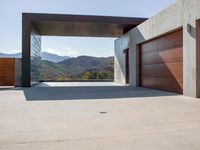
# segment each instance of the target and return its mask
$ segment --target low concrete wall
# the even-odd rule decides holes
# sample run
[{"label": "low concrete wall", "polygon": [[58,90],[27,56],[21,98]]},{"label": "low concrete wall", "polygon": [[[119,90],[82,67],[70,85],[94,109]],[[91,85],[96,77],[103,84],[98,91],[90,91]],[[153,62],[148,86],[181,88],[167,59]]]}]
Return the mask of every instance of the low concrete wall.
[{"label": "low concrete wall", "polygon": [[[163,34],[166,34],[175,30],[179,28],[183,28],[183,91],[184,95],[189,96],[196,97],[200,97],[200,81],[200,71],[197,71],[197,68],[200,67],[200,63],[197,63],[198,57],[200,57],[198,54],[196,38],[196,20],[200,18],[200,0],[177,0],[176,3],[170,6],[156,15],[151,18],[130,31],[115,41],[115,69],[116,67],[115,76],[115,81],[123,83],[125,75],[124,74],[125,65],[125,60],[122,54],[124,49],[129,48],[130,50],[130,83],[133,86],[138,86],[139,84],[138,58],[137,47],[138,44],[150,39],[154,38]],[[190,26],[192,30],[188,31],[188,26]]]}]

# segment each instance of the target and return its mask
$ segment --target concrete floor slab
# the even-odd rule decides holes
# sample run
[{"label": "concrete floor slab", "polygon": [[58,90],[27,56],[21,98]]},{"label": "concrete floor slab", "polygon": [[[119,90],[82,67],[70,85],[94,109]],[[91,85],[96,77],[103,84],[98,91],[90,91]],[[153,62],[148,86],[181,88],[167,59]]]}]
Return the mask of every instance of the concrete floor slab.
[{"label": "concrete floor slab", "polygon": [[0,89],[0,150],[36,150],[40,149],[55,150],[61,150],[65,149],[74,150],[131,150],[170,150],[200,150],[200,100],[171,93],[141,88],[137,88],[122,86],[110,86],[102,87],[94,86],[92,87],[49,87],[39,88],[39,87],[16,89]]}]

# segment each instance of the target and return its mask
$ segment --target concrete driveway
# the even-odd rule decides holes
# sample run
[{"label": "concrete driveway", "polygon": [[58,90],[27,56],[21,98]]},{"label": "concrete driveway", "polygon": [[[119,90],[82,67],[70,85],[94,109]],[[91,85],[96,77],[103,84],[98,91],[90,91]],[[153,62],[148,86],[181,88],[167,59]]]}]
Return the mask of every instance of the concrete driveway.
[{"label": "concrete driveway", "polygon": [[106,87],[37,87],[24,89],[0,89],[0,150],[200,150],[200,100],[170,93],[140,88],[136,88],[117,86],[108,86]]}]

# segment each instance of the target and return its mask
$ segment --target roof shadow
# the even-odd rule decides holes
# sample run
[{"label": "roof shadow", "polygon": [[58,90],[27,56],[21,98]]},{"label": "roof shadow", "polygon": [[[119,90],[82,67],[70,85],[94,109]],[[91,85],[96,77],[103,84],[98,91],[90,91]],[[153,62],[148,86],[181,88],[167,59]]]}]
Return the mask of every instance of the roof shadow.
[{"label": "roof shadow", "polygon": [[147,97],[168,96],[173,96],[178,94],[173,93],[160,91],[156,90],[141,88],[136,87],[120,86],[107,86],[103,87],[95,86],[86,87],[81,86],[83,87],[41,87],[23,88],[23,90],[25,97],[27,101],[45,101],[54,100],[82,100],[107,99],[128,98]]}]

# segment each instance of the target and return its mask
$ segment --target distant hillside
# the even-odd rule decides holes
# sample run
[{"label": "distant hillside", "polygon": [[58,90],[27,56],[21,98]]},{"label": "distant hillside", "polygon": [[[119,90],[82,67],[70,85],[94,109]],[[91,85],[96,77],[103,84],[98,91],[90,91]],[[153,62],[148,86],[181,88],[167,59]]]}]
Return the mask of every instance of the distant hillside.
[{"label": "distant hillside", "polygon": [[71,57],[67,56],[58,56],[58,55],[45,52],[42,52],[41,54],[42,60],[49,60],[47,61],[58,63],[56,62],[61,62],[66,59],[69,59]]},{"label": "distant hillside", "polygon": [[[47,61],[58,63],[56,62],[61,62],[66,59],[71,58],[68,56],[58,56],[58,55],[45,52],[42,52],[41,54],[42,60],[49,60]],[[22,56],[22,54],[20,53],[12,54],[8,54],[0,53],[0,58],[21,58]]]},{"label": "distant hillside", "polygon": [[[71,58],[67,56],[60,56],[53,54],[44,52],[42,53],[41,74],[41,80],[56,80],[85,79],[113,79],[114,73],[114,57],[100,57],[84,56],[80,56],[75,58]],[[13,54],[6,54],[0,53],[0,58],[22,58],[21,53]]]},{"label": "distant hillside", "polygon": [[46,60],[42,60],[41,73],[41,80],[57,80],[65,77],[65,78],[69,76],[70,75],[68,71],[67,73],[67,70],[60,65],[56,63],[47,61]]},{"label": "distant hillside", "polygon": [[[98,78],[103,79],[103,78],[108,79],[113,79],[114,65],[114,58],[112,57],[98,57],[84,56],[80,56],[76,58],[70,58],[59,63],[54,63],[47,61],[43,61],[42,66],[42,80],[57,80],[78,79],[94,79]],[[94,76],[95,74],[95,78]]]},{"label": "distant hillside", "polygon": [[61,65],[69,71],[72,75],[77,76],[79,75],[86,70],[97,69],[99,70],[110,67],[111,68],[113,68],[113,64],[114,62],[113,57],[98,57],[84,56],[80,56],[76,58],[71,58],[63,61],[59,63]]}]

